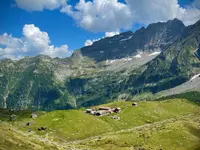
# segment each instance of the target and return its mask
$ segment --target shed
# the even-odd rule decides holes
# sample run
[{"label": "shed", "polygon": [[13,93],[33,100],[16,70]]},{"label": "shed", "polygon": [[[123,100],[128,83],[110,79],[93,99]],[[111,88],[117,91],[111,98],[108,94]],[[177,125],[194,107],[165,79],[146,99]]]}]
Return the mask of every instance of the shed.
[{"label": "shed", "polygon": [[30,117],[34,119],[35,117],[36,119],[38,115],[34,113],[32,113]]},{"label": "shed", "polygon": [[86,109],[86,113],[91,113],[92,111],[92,109]]},{"label": "shed", "polygon": [[98,116],[104,115],[103,114],[103,112],[101,111],[97,111],[95,115]]},{"label": "shed", "polygon": [[116,116],[112,116],[112,118],[116,120],[120,120],[120,117],[115,115]]},{"label": "shed", "polygon": [[137,107],[139,105],[136,103],[132,103],[132,106]]},{"label": "shed", "polygon": [[119,108],[115,108],[113,111],[113,112],[118,113],[121,111],[121,108],[117,107]]}]

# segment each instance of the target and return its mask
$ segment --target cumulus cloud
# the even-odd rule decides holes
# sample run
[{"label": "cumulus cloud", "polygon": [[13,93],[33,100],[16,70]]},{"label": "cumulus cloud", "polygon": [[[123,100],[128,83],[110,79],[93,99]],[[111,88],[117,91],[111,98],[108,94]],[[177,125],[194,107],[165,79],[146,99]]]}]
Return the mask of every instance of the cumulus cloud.
[{"label": "cumulus cloud", "polygon": [[[126,0],[127,4],[132,11],[132,15],[134,16],[134,21],[137,22],[147,24],[155,22],[159,22],[159,21],[163,22],[172,19],[177,18],[183,21],[185,25],[189,25],[195,23],[199,18],[200,20],[200,11],[194,4],[185,8],[181,7],[178,3],[178,0],[169,0],[165,1],[157,0],[142,0],[138,1],[134,0]],[[197,1],[193,3],[199,3],[199,0],[195,0]]]},{"label": "cumulus cloud", "polygon": [[183,21],[186,26],[196,23],[199,19],[200,21],[200,10],[198,9],[192,8],[188,8],[190,9],[185,10],[187,9],[184,9],[183,13],[179,14],[180,15],[176,18],[178,18]]},{"label": "cumulus cloud", "polygon": [[105,37],[112,37],[116,35],[119,35],[121,33],[117,32],[105,32]]},{"label": "cumulus cloud", "polygon": [[199,0],[195,0],[192,4],[193,7],[199,9],[200,9],[200,1]]},{"label": "cumulus cloud", "polygon": [[57,8],[61,8],[60,12],[64,13],[72,17],[76,21],[78,26],[92,32],[107,32],[116,31],[122,29],[131,29],[133,23],[139,23],[147,25],[151,23],[158,22],[162,22],[167,21],[171,19],[177,18],[183,21],[185,25],[190,25],[194,23],[200,19],[200,0],[195,0],[190,6],[182,7],[179,5],[178,0],[139,0],[141,1],[135,0],[125,0],[125,3],[119,2],[119,0],[92,0],[88,1],[84,0],[79,0],[75,6],[70,5],[64,0],[15,0],[17,5],[19,7],[28,11],[42,11],[43,9],[47,9],[52,10]]},{"label": "cumulus cloud", "polygon": [[76,20],[77,24],[81,27],[85,29],[94,32],[105,31],[113,31],[113,29],[128,28],[132,27],[132,17],[130,9],[128,8],[126,4],[122,3],[117,0],[96,0],[90,1],[80,0],[80,2],[73,8],[74,7],[68,5],[62,8],[60,11],[69,15]]},{"label": "cumulus cloud", "polygon": [[61,6],[66,4],[66,0],[15,0],[16,3],[18,7],[23,9],[27,11],[42,11],[43,9],[47,9],[52,10],[60,7]]},{"label": "cumulus cloud", "polygon": [[133,0],[126,0],[127,4],[132,10],[132,14],[134,17],[134,19],[135,21],[147,24],[154,22],[163,21],[169,20],[177,17],[178,13],[182,13],[178,11],[183,11],[180,7],[177,0],[169,0],[165,1],[157,0],[139,0],[141,1]]},{"label": "cumulus cloud", "polygon": [[112,37],[116,35],[119,35],[121,33],[117,31],[118,32],[105,32],[105,34],[102,38],[90,40],[86,40],[85,44],[83,45],[85,46],[89,46],[93,45],[93,43],[107,37]]},{"label": "cumulus cloud", "polygon": [[102,38],[90,40],[86,40],[85,44],[83,45],[85,46],[89,46],[93,45],[93,43],[102,39],[103,38],[105,37],[102,37]]},{"label": "cumulus cloud", "polygon": [[179,5],[177,0],[169,0],[165,1],[161,0],[125,0],[126,3],[122,3],[117,0],[96,0],[90,1],[80,0],[75,7],[69,5],[65,5],[61,10],[61,12],[65,13],[74,18],[79,26],[89,31],[95,32],[104,31],[118,30],[123,28],[127,29],[132,27],[133,22],[145,24],[147,25],[151,23],[158,22],[163,22],[172,19],[177,18],[183,21],[185,25],[189,25],[195,23],[200,17],[200,0],[195,0],[192,5],[184,8]]},{"label": "cumulus cloud", "polygon": [[21,38],[16,38],[11,35],[9,35],[6,33],[5,33],[2,35],[0,35],[0,58],[8,58],[17,59],[21,58],[25,56],[33,56],[42,54],[47,55],[51,57],[65,57],[70,55],[72,53],[69,50],[67,45],[63,45],[59,47],[55,47],[54,45],[51,45],[51,42],[47,32],[45,32],[41,31],[38,27],[34,27],[36,26],[32,24],[30,25],[24,25],[23,30],[23,37]]},{"label": "cumulus cloud", "polygon": [[86,40],[85,44],[83,45],[86,46],[90,46],[94,43],[93,42],[92,40]]}]

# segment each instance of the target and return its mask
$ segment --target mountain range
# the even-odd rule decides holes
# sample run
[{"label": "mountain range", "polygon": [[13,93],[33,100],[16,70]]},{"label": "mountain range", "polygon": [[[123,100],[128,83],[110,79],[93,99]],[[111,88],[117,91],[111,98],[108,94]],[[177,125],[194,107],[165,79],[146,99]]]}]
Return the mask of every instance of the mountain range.
[{"label": "mountain range", "polygon": [[[171,89],[179,89],[177,93],[184,92],[188,90],[192,90],[192,84],[188,85],[192,77],[200,73],[200,61],[198,56],[200,40],[200,21],[190,26],[185,26],[179,19],[175,19],[166,22],[150,24],[147,28],[143,27],[134,33],[130,31],[111,37],[104,38],[95,42],[90,46],[84,47],[74,51],[73,55],[68,58],[53,58],[46,56],[26,57],[22,59],[18,60],[5,59],[0,61],[0,108],[21,109],[46,110],[61,109],[69,109],[94,105],[105,103],[116,100],[127,100],[132,99],[136,96],[147,93],[162,96],[162,91],[166,91],[164,95],[174,94],[168,91]],[[199,90],[197,85],[194,90]],[[186,85],[188,88],[182,88]]]}]

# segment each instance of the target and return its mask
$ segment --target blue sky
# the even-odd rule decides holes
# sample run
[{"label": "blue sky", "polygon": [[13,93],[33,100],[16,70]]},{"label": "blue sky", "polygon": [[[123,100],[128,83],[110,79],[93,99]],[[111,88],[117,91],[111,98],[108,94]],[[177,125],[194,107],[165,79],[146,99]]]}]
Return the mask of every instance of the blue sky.
[{"label": "blue sky", "polygon": [[[86,40],[89,39],[97,39],[104,36],[104,32],[89,32],[79,27],[76,23],[71,17],[61,13],[58,9],[53,11],[45,10],[42,12],[28,12],[22,9],[20,9],[16,7],[12,7],[13,4],[15,4],[13,0],[1,0],[0,3],[0,18],[1,22],[0,27],[0,34],[2,34],[6,32],[13,35],[15,37],[21,37],[22,35],[22,30],[24,25],[27,24],[34,24],[38,27],[43,31],[47,32],[51,38],[52,43],[54,43],[54,45],[59,46],[63,44],[68,43],[69,46],[71,50],[75,50],[75,49],[83,47]],[[142,26],[139,24],[135,24],[131,30],[134,31]],[[72,6],[73,5],[75,5],[78,0],[73,0]]]},{"label": "blue sky", "polygon": [[[80,0],[68,0],[67,4],[63,4],[63,0],[58,0],[59,2],[62,1],[62,5],[53,9],[45,4],[43,9],[39,11],[34,8],[27,10],[31,8],[26,8],[27,4],[20,6],[19,4],[20,0],[0,0],[0,37],[5,33],[9,34],[4,36],[0,40],[4,39],[4,43],[0,41],[0,52],[3,51],[1,55],[3,56],[6,52],[5,47],[14,48],[7,43],[8,35],[13,35],[10,39],[17,38],[21,39],[23,44],[29,40],[23,40],[28,37],[22,33],[25,26],[32,24],[36,27],[42,32],[46,32],[51,42],[49,46],[53,45],[55,48],[64,45],[68,45],[68,50],[74,50],[84,46],[85,40],[93,40],[101,38],[105,36],[105,32],[109,32],[113,31],[121,32],[125,31],[130,30],[134,31],[142,26],[146,26],[150,23],[161,21],[166,21],[173,18],[174,14],[170,16],[166,16],[166,13],[162,15],[155,17],[156,13],[160,13],[159,10],[154,10],[150,12],[155,12],[155,14],[149,15],[147,19],[143,16],[148,13],[145,9],[147,7],[151,7],[151,5],[146,4],[147,6],[141,4],[137,4],[136,0],[126,0],[127,4],[124,1],[110,0],[116,3],[119,7],[112,6],[112,3],[104,2],[105,8],[96,12],[96,18],[89,24],[85,21],[84,17],[88,15],[84,8],[89,5],[86,5],[89,0],[85,1],[80,7],[84,7],[76,12],[74,7]],[[179,7],[184,9],[199,10],[199,0],[193,5],[194,0],[179,0],[178,3]],[[110,21],[107,19],[103,21],[103,12],[107,9],[113,9],[111,17]],[[189,17],[187,18],[195,18],[188,20],[183,20],[187,25],[191,24],[195,22],[199,16],[198,15]],[[140,16],[136,16],[129,12],[128,8],[135,9]],[[61,13],[61,9],[71,5],[72,8],[69,13],[68,9],[62,12]],[[8,53],[15,56],[20,54],[20,47],[18,52]],[[97,6],[93,5],[91,6],[95,8],[88,7],[87,9],[97,9]],[[169,4],[169,8],[173,10],[174,7]],[[116,15],[113,21],[112,14]],[[106,0],[95,0],[100,2]],[[194,8],[188,8],[188,6],[192,6]],[[30,49],[35,49],[29,45]],[[102,21],[97,19],[101,17]],[[183,18],[182,15],[176,14]],[[162,7],[162,3],[160,3],[160,7]],[[121,10],[118,13],[118,8]],[[145,0],[150,2],[152,0]],[[164,3],[163,5],[168,5],[168,4]],[[23,55],[30,55],[27,53]],[[164,1],[162,0],[155,0],[158,1]],[[175,0],[168,0],[171,1],[177,1]],[[127,13],[121,13],[127,11]],[[101,26],[98,24],[103,24]],[[125,4],[122,6],[121,4]],[[35,53],[36,55],[39,53]],[[134,16],[133,18],[130,17]]]},{"label": "blue sky", "polygon": [[34,24],[38,27],[43,31],[47,32],[51,38],[52,43],[54,43],[54,45],[59,46],[63,44],[68,43],[70,49],[74,50],[74,49],[82,47],[87,39],[94,38],[98,39],[97,38],[101,37],[105,33],[91,33],[81,28],[77,27],[76,22],[70,17],[65,14],[60,13],[59,10],[49,11],[50,10],[45,10],[42,12],[28,12],[24,10],[20,9],[16,7],[11,7],[11,5],[15,3],[11,0],[1,0],[0,3],[0,21],[1,19],[0,28],[0,34],[2,34],[6,32],[13,35],[15,37],[21,37],[22,35],[22,30],[24,25],[27,24]]}]

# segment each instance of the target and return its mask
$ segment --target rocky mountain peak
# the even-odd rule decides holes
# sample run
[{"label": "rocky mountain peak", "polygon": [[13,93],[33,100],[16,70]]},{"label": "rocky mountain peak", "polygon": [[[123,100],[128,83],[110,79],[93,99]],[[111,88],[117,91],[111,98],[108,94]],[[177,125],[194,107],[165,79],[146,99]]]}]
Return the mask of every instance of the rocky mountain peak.
[{"label": "rocky mountain peak", "polygon": [[183,34],[185,27],[182,21],[178,20],[179,19],[175,19],[173,20],[169,20],[171,21],[160,23],[162,22],[150,24],[147,28],[142,27],[142,28],[138,30],[134,33],[130,31],[111,37],[102,39],[93,43],[93,45],[87,47],[83,47],[80,51],[83,56],[86,56],[91,58],[98,62],[115,59],[120,59],[129,56],[136,55],[138,51],[148,51],[152,52],[157,51],[162,51],[164,50],[172,43]]}]

